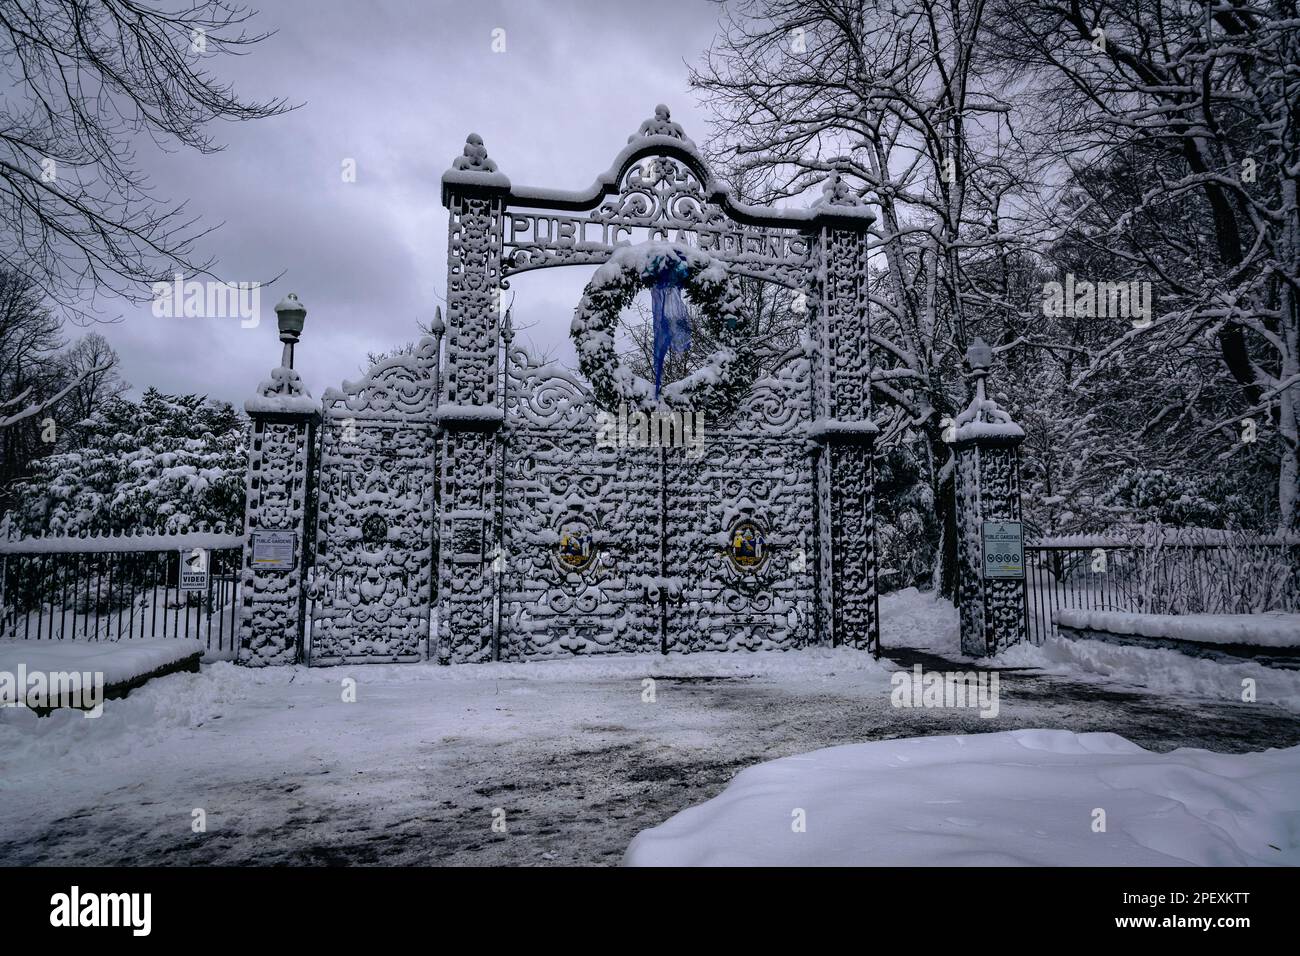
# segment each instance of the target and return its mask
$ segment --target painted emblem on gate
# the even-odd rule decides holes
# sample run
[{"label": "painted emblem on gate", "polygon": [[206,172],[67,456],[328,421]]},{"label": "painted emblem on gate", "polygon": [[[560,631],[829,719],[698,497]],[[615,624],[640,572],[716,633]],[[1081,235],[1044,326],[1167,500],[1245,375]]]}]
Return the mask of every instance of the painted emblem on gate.
[{"label": "painted emblem on gate", "polygon": [[748,519],[735,525],[730,535],[728,555],[734,567],[740,571],[754,571],[763,564],[767,555],[765,531],[755,522]]},{"label": "painted emblem on gate", "polygon": [[387,542],[388,526],[384,518],[378,514],[370,514],[363,521],[361,527],[361,535],[363,546],[372,549],[380,547]]},{"label": "painted emblem on gate", "polygon": [[557,560],[563,569],[571,571],[580,571],[588,567],[595,558],[596,551],[590,526],[584,521],[572,520],[565,523],[560,532],[555,551]]}]

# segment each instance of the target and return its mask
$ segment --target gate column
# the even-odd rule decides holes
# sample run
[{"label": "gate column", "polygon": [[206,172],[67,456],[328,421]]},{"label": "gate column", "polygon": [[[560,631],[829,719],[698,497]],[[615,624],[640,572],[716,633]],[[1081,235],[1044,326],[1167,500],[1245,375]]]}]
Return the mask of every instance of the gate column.
[{"label": "gate column", "polygon": [[828,634],[833,645],[879,650],[876,535],[874,516],[874,440],[878,430],[871,420],[869,313],[867,294],[867,231],[874,217],[837,173],[825,184],[814,221],[813,258],[817,274],[813,277],[814,417],[809,436],[816,440],[818,635]]},{"label": "gate column", "polygon": [[275,307],[283,346],[282,362],[244,405],[252,421],[248,469],[241,586],[242,607],[239,629],[239,661],[251,665],[293,664],[302,660],[306,607],[305,572],[311,557],[308,529],[314,510],[316,459],[316,429],[320,419],[319,408],[293,368],[293,350],[303,327],[306,310],[292,293]]},{"label": "gate column", "polygon": [[1018,447],[1026,435],[1007,413],[986,395],[985,382],[993,357],[992,349],[977,337],[968,349],[966,360],[975,381],[972,402],[954,421],[953,441],[957,464],[956,485],[961,653],[978,657],[992,654],[1025,639],[1025,591]]},{"label": "gate column", "polygon": [[498,395],[502,228],[504,198],[511,188],[477,135],[469,135],[462,154],[442,176],[442,200],[449,213],[446,356],[442,401],[437,412],[440,431],[440,485],[438,623],[437,655],[441,662],[488,661],[496,656],[494,616],[495,582],[491,566],[500,518],[496,497],[498,473],[497,434],[503,421]]}]

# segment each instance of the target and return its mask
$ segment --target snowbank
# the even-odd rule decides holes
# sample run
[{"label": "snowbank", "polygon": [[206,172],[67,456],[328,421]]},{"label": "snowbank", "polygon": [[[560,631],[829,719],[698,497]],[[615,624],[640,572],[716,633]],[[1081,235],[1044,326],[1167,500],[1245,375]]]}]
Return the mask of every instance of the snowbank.
[{"label": "snowbank", "polygon": [[[630,865],[1032,865],[1300,865],[1300,833],[1294,823],[1300,789],[1300,747],[1237,756],[1187,749],[1154,754],[1115,734],[1024,729],[997,734],[916,738],[840,746],[770,762],[742,771],[721,795],[636,836],[623,861]],[[1105,812],[1105,832],[1093,832],[1098,809]]]},{"label": "snowbank", "polygon": [[43,719],[27,708],[0,708],[0,746],[5,772],[0,774],[0,792],[42,773],[67,774],[84,779],[86,769],[99,764],[116,762],[142,749],[175,739],[176,729],[195,727],[235,712],[251,687],[247,679],[250,669],[223,662],[204,667],[203,673],[177,673],[151,680],[122,699],[106,701],[100,718],[86,721],[78,711],[59,708]]},{"label": "snowbank", "polygon": [[1273,612],[1258,614],[1208,614],[1162,615],[1078,609],[1061,609],[1053,612],[1053,620],[1059,625],[1071,628],[1113,632],[1118,634],[1215,644],[1257,645],[1264,647],[1300,647],[1300,614]]},{"label": "snowbank", "polygon": [[83,672],[102,673],[105,688],[128,683],[193,656],[205,653],[206,647],[201,641],[182,639],[143,639],[111,642],[105,641],[48,641],[14,640],[0,641],[0,670],[16,674],[21,664],[30,673]]},{"label": "snowbank", "polygon": [[1190,657],[1178,650],[1115,644],[1086,640],[1049,639],[1040,646],[1020,644],[984,661],[988,665],[1008,667],[1031,667],[1077,679],[1142,687],[1157,693],[1204,697],[1241,703],[1247,686],[1251,687],[1256,701],[1300,712],[1300,671],[1278,669],[1251,661],[1229,662]]}]

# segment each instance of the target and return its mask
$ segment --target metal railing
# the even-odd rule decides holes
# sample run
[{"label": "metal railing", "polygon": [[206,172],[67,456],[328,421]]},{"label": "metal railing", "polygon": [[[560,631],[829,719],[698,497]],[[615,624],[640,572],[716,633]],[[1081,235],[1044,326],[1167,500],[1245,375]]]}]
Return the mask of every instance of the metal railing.
[{"label": "metal railing", "polygon": [[1144,544],[1135,542],[1099,540],[1075,544],[1027,544],[1025,548],[1026,582],[1026,621],[1029,638],[1037,644],[1054,634],[1053,612],[1065,609],[1103,610],[1153,614],[1225,614],[1275,611],[1300,612],[1300,543],[1280,539],[1239,537],[1232,540]]},{"label": "metal railing", "polygon": [[[108,538],[34,538],[0,542],[0,639],[117,641],[144,638],[188,638],[204,642],[209,658],[233,658],[237,653],[242,540],[236,535],[191,534],[185,535]],[[190,556],[197,547],[206,553],[207,578],[200,590],[181,589],[182,552]]]}]

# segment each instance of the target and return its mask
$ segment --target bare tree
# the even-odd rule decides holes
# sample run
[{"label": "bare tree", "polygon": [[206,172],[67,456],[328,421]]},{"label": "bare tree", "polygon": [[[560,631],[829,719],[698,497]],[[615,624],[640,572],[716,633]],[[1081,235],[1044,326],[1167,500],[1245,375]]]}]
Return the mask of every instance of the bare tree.
[{"label": "bare tree", "polygon": [[1015,231],[1014,200],[1026,171],[1016,166],[998,64],[979,55],[986,3],[978,0],[745,0],[729,10],[724,30],[691,78],[716,115],[713,154],[730,173],[762,178],[764,200],[804,194],[834,168],[857,180],[881,212],[870,238],[872,307],[876,318],[871,337],[877,360],[870,379],[889,442],[914,429],[925,434],[936,511],[944,518],[936,576],[942,592],[952,594],[955,583],[954,473],[950,450],[943,440],[945,421],[965,398],[960,372],[965,347],[976,332],[1000,341],[1010,306],[997,287],[971,283],[966,264],[1008,255],[1027,241]]},{"label": "bare tree", "polygon": [[[1019,101],[1035,104],[1034,143],[1041,154],[1055,161],[1068,196],[1047,211],[1058,227],[1119,271],[1151,281],[1159,292],[1159,306],[1150,325],[1128,329],[1097,351],[1092,367],[1098,373],[1117,362],[1144,363],[1155,353],[1173,353],[1194,362],[1211,342],[1236,391],[1198,431],[1201,444],[1212,436],[1241,452],[1268,448],[1276,463],[1278,528],[1300,529],[1300,215],[1297,200],[1300,158],[1300,11],[1295,0],[1143,0],[995,0],[991,48],[1015,73]],[[1148,403],[1146,428],[1164,428],[1187,415],[1186,402],[1156,400]],[[1110,165],[1109,175],[1096,175],[1098,161]],[[1246,417],[1258,422],[1258,434],[1243,426]]]},{"label": "bare tree", "polygon": [[118,354],[101,334],[93,331],[85,334],[61,353],[60,359],[66,379],[77,382],[75,388],[70,392],[60,408],[60,415],[76,433],[77,424],[88,418],[108,401],[125,393],[130,387],[119,374],[120,360]]},{"label": "bare tree", "polygon": [[213,262],[195,257],[195,242],[208,231],[181,205],[162,206],[149,195],[149,180],[138,165],[135,146],[146,138],[162,148],[175,144],[207,154],[221,148],[207,132],[213,120],[249,120],[276,115],[289,108],[283,99],[246,103],[207,69],[222,54],[240,54],[269,34],[244,32],[252,11],[220,0],[195,0],[173,11],[135,0],[8,0],[0,5],[0,65],[7,87],[0,115],[0,266],[29,276],[41,294],[61,306],[76,322],[92,320],[96,293],[108,289],[138,302],[151,282],[169,279],[173,272],[210,274]]},{"label": "bare tree", "polygon": [[117,355],[99,335],[88,335],[65,353],[59,318],[45,305],[37,287],[22,275],[0,269],[0,512],[8,502],[11,482],[25,475],[34,459],[50,453],[70,434],[68,427],[125,387],[116,374]]}]

